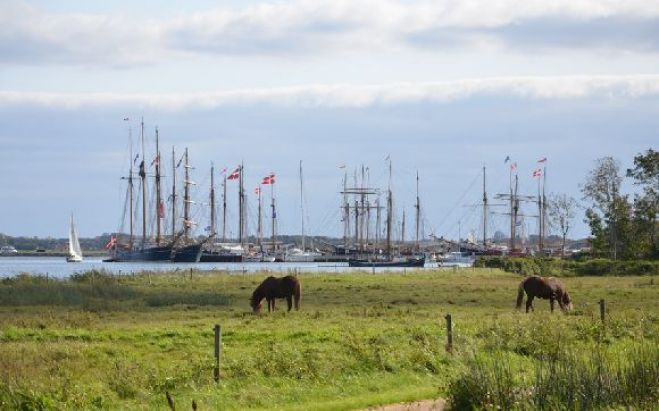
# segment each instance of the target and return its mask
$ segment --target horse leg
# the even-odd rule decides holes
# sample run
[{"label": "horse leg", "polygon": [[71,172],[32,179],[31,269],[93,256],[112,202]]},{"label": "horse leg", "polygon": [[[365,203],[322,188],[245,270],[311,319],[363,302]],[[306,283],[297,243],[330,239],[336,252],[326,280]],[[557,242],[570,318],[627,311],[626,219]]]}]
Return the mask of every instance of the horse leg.
[{"label": "horse leg", "polygon": [[529,311],[529,310],[533,310],[532,301],[533,303],[534,296],[532,295],[527,295],[526,309],[526,313],[530,312]]},{"label": "horse leg", "polygon": [[270,312],[274,310],[274,301],[273,299],[269,299],[267,300],[268,304],[268,312]]},{"label": "horse leg", "polygon": [[552,313],[554,312],[555,304],[555,299],[554,297],[550,297],[550,308]]},{"label": "horse leg", "polygon": [[275,309],[275,304],[276,300],[274,297],[272,300],[272,310],[274,313]]},{"label": "horse leg", "polygon": [[288,311],[290,312],[292,308],[292,295],[290,295],[286,297],[288,306]]}]

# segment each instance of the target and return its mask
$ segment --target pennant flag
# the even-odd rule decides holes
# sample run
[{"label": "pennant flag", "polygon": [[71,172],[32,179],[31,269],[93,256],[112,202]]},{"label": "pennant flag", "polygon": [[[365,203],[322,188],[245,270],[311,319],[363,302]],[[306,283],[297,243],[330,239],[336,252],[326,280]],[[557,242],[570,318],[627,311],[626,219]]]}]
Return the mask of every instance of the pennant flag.
[{"label": "pennant flag", "polygon": [[275,174],[271,174],[271,175],[264,177],[261,183],[263,185],[270,185],[275,183]]},{"label": "pennant flag", "polygon": [[159,218],[165,218],[165,206],[163,202],[161,200],[158,207],[158,214]]},{"label": "pennant flag", "polygon": [[542,171],[541,169],[537,169],[533,171],[533,177],[538,177],[542,176]]},{"label": "pennant flag", "polygon": [[232,172],[227,178],[229,180],[234,180],[239,178],[240,176],[241,169],[240,166]]},{"label": "pennant flag", "polygon": [[136,155],[133,161],[133,164],[135,164],[139,157],[139,153],[137,154]]},{"label": "pennant flag", "polygon": [[220,173],[220,175],[222,175],[226,173],[227,171],[227,167],[225,167]]},{"label": "pennant flag", "polygon": [[511,169],[512,171],[516,171],[517,169],[517,163],[515,162],[511,164]]},{"label": "pennant flag", "polygon": [[504,159],[504,164],[505,164],[510,161],[510,156],[506,156],[505,161]]},{"label": "pennant flag", "polygon": [[346,165],[344,164],[341,165],[337,168],[341,169],[345,169],[346,167]]},{"label": "pennant flag", "polygon": [[108,249],[109,249],[115,246],[117,242],[117,238],[114,236],[112,236],[110,240],[106,245],[105,248]]},{"label": "pennant flag", "polygon": [[129,119],[130,118],[127,117],[123,118],[123,121],[129,121]]},{"label": "pennant flag", "polygon": [[538,163],[543,163],[547,161],[547,159],[548,158],[544,157],[540,159],[539,158]]}]

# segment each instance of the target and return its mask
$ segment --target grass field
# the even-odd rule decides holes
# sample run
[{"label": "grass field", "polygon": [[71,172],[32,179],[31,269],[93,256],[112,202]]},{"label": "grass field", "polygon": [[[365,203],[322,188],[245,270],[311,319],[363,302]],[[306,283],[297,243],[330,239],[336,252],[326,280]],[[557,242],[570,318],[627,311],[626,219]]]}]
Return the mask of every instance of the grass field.
[{"label": "grass field", "polygon": [[[253,289],[267,274],[230,275],[218,272],[150,273],[119,277],[90,272],[62,282],[27,276],[4,279],[0,285],[0,408],[47,409],[167,409],[166,390],[176,401],[177,409],[189,409],[194,399],[201,409],[358,409],[374,405],[438,397],[450,398],[456,408],[527,408],[554,409],[558,403],[577,409],[612,407],[652,408],[659,397],[659,277],[584,277],[563,279],[576,305],[571,314],[549,313],[549,302],[536,299],[534,313],[527,315],[513,310],[520,276],[489,269],[466,269],[454,271],[430,271],[399,273],[356,273],[298,274],[304,288],[300,312],[285,313],[285,300],[279,300],[277,313],[250,314],[247,300]],[[213,381],[213,324],[222,326],[221,382]],[[445,313],[453,315],[453,355],[446,351]],[[608,310],[605,325],[600,322],[598,301],[605,298]]]}]

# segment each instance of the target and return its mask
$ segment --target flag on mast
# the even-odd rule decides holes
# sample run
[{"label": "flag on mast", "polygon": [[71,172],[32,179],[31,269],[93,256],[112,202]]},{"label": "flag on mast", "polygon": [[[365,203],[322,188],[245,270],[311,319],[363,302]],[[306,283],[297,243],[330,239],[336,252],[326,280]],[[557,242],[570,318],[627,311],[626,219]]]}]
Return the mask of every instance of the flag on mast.
[{"label": "flag on mast", "polygon": [[241,169],[240,166],[234,170],[227,178],[229,180],[234,180],[239,178]]},{"label": "flag on mast", "polygon": [[543,163],[547,161],[547,158],[546,157],[542,157],[542,158],[538,160],[538,163]]},{"label": "flag on mast", "polygon": [[275,174],[271,174],[271,175],[264,177],[261,183],[263,185],[270,185],[275,183]]},{"label": "flag on mast", "polygon": [[533,177],[538,177],[542,176],[542,170],[540,168],[533,170]]}]

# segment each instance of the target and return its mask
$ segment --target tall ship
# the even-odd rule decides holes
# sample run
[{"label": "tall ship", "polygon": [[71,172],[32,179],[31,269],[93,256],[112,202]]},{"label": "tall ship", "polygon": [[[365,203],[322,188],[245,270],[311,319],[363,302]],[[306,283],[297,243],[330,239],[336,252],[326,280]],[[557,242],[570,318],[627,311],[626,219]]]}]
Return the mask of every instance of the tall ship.
[{"label": "tall ship", "polygon": [[[184,156],[181,160],[185,159],[185,174],[183,202],[184,206],[183,229],[177,233],[176,206],[177,201],[176,188],[176,161],[174,149],[172,149],[172,193],[170,197],[171,201],[171,235],[164,235],[163,225],[165,217],[165,208],[161,186],[161,156],[159,144],[158,130],[156,127],[156,152],[155,159],[150,163],[154,168],[154,183],[152,188],[155,192],[153,200],[155,205],[150,212],[148,208],[149,199],[148,194],[147,168],[144,135],[144,122],[141,121],[141,152],[134,157],[132,151],[132,142],[130,150],[130,165],[128,175],[122,178],[128,182],[126,205],[124,215],[128,214],[128,233],[115,234],[108,245],[109,257],[103,261],[110,262],[166,261],[181,262],[198,262],[201,255],[202,244],[192,240],[190,236],[190,229],[193,223],[190,217],[190,199],[189,186],[193,184],[190,180],[189,173],[190,168],[187,149]],[[136,233],[136,224],[135,179],[139,184],[139,204],[141,213],[141,233]],[[147,233],[150,219],[155,221],[155,234],[150,237]],[[135,173],[135,164],[141,155],[141,160],[138,167],[137,177]],[[150,230],[154,229],[152,224]]]}]

